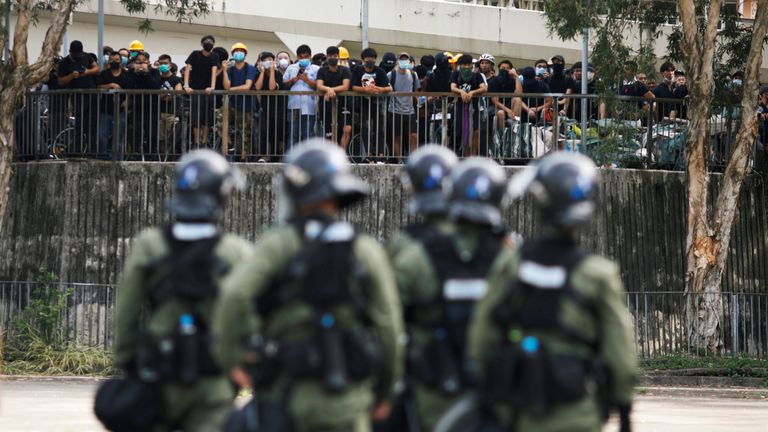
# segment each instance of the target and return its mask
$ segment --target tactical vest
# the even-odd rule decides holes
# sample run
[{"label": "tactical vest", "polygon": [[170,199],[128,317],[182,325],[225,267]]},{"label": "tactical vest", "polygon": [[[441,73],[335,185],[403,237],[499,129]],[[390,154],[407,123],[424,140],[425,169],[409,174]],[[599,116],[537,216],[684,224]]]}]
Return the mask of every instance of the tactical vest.
[{"label": "tactical vest", "polygon": [[593,302],[577,292],[571,284],[571,277],[574,270],[587,255],[571,241],[547,239],[525,242],[520,251],[520,261],[516,278],[508,288],[507,295],[492,312],[492,319],[505,337],[502,346],[495,349],[485,372],[486,382],[483,394],[491,403],[500,402],[510,403],[516,410],[521,410],[538,417],[546,416],[554,406],[578,400],[586,394],[587,382],[595,377],[594,359],[586,359],[581,356],[550,352],[532,333],[544,333],[560,335],[567,341],[574,341],[588,347],[591,352],[596,353],[598,348],[598,340],[587,339],[576,329],[563,322],[559,317],[562,303],[567,300],[584,309],[594,320],[599,330],[599,322],[597,309]]},{"label": "tactical vest", "polygon": [[439,233],[436,228],[425,228],[421,227],[418,240],[423,244],[436,273],[440,289],[436,298],[430,299],[423,303],[409,306],[406,310],[406,320],[411,324],[428,329],[434,334],[428,347],[409,347],[409,367],[415,378],[429,387],[436,388],[448,395],[456,395],[471,383],[465,360],[466,332],[477,301],[484,297],[487,291],[487,279],[492,265],[502,248],[504,234],[489,230],[481,235],[474,256],[460,256],[451,237]]},{"label": "tactical vest", "polygon": [[[258,353],[261,360],[255,367],[256,387],[269,387],[280,374],[287,375],[293,379],[302,378],[322,379],[328,392],[340,392],[346,389],[350,382],[359,381],[373,375],[379,356],[379,345],[370,330],[372,323],[368,310],[367,291],[369,287],[369,279],[354,255],[354,245],[358,235],[352,226],[346,223],[314,220],[295,222],[294,227],[302,240],[300,249],[266,291],[256,298],[256,310],[267,326],[272,315],[290,302],[300,302],[308,304],[314,310],[312,339],[303,341],[267,340],[258,337],[252,348]],[[333,311],[339,307],[350,307],[354,309],[358,324],[354,329],[340,328]]]},{"label": "tactical vest", "polygon": [[185,323],[180,316],[174,335],[159,341],[152,341],[142,332],[137,360],[140,374],[148,381],[167,381],[191,384],[197,381],[200,377],[220,374],[221,372],[210,352],[211,341],[209,316],[199,309],[202,303],[217,297],[219,290],[218,283],[228,272],[231,267],[214,253],[221,238],[217,233],[214,237],[192,241],[177,240],[172,233],[172,226],[163,228],[163,237],[169,250],[168,254],[150,263],[146,271],[146,279],[149,283],[149,315],[171,299],[185,304]]}]

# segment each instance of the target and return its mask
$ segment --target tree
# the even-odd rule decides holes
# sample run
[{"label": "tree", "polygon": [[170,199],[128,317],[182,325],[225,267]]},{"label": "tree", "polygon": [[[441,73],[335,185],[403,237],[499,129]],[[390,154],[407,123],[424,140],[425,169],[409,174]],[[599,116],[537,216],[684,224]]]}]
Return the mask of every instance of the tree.
[{"label": "tree", "polygon": [[[721,286],[728,253],[732,226],[737,212],[738,198],[746,176],[757,132],[755,113],[763,48],[768,30],[768,1],[758,2],[755,18],[751,26],[740,25],[735,10],[723,10],[721,0],[647,0],[642,2],[626,0],[548,0],[545,9],[549,30],[563,39],[575,39],[586,24],[596,36],[592,57],[594,62],[609,74],[601,73],[610,85],[616,69],[632,53],[641,57],[647,48],[627,46],[625,35],[638,25],[655,39],[660,38],[659,25],[668,22],[678,22],[679,26],[668,36],[669,57],[683,61],[686,66],[689,88],[688,130],[685,147],[686,178],[688,195],[685,287],[688,298],[686,309],[689,325],[689,337],[694,346],[716,353],[722,352],[721,323],[723,312]],[[709,156],[708,124],[712,110],[714,79],[717,69],[727,70],[730,64],[747,64],[740,105],[740,122],[736,139],[714,203],[709,200],[710,175],[707,169]]]},{"label": "tree", "polygon": [[[16,18],[12,41],[6,35],[6,30],[0,26],[0,53],[4,52],[6,45],[10,50],[10,57],[0,65],[0,230],[3,221],[9,198],[14,146],[14,110],[23,104],[27,89],[40,85],[47,79],[54,62],[54,58],[60,50],[69,17],[79,0],[11,0],[11,11],[6,11],[4,6],[0,7],[3,13],[14,12]],[[165,14],[174,18],[178,21],[190,21],[207,13],[210,9],[211,0],[162,0],[152,6],[148,0],[120,0],[128,12],[134,14],[145,13],[149,6],[158,14]],[[28,35],[31,27],[37,24],[37,16],[40,11],[49,11],[50,20],[39,56],[33,63],[29,63],[27,48]],[[139,28],[147,32],[152,31],[151,21],[143,20]]]}]

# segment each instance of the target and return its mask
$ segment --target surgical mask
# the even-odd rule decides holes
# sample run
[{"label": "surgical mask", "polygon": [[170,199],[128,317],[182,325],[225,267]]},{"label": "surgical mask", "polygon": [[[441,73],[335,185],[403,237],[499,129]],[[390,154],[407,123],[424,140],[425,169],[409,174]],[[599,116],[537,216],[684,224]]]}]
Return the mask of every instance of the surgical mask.
[{"label": "surgical mask", "polygon": [[128,62],[128,58],[124,56],[121,56],[121,63],[123,66],[127,64]]},{"label": "surgical mask", "polygon": [[272,62],[271,60],[267,60],[262,62],[262,67],[265,69],[270,69],[272,64]]},{"label": "surgical mask", "polygon": [[593,81],[594,77],[594,72],[588,72],[587,77],[588,82],[589,82]]},{"label": "surgical mask", "polygon": [[121,62],[117,61],[112,61],[114,62],[110,62],[109,65],[112,70],[119,70],[121,67]]},{"label": "surgical mask", "polygon": [[167,73],[170,71],[170,65],[166,64],[161,64],[160,63],[159,68],[160,73],[166,74]]},{"label": "surgical mask", "polygon": [[213,42],[207,41],[202,44],[202,46],[204,51],[210,52],[213,48]]},{"label": "surgical mask", "polygon": [[305,68],[311,65],[311,60],[309,59],[302,59],[298,61],[298,63],[301,68]]},{"label": "surgical mask", "polygon": [[245,60],[246,54],[245,53],[241,51],[236,51],[238,52],[233,53],[233,59],[237,62],[241,62]]},{"label": "surgical mask", "polygon": [[131,51],[129,54],[131,59],[135,58],[138,54],[138,52],[136,51]]},{"label": "surgical mask", "polygon": [[364,62],[365,68],[372,69],[376,67],[376,61],[374,60],[369,60]]},{"label": "surgical mask", "polygon": [[733,85],[740,86],[742,85],[742,80],[740,79],[733,79]]},{"label": "surgical mask", "polygon": [[103,57],[103,62],[106,63],[104,64],[109,63],[109,57],[111,57],[107,54],[104,54]]},{"label": "surgical mask", "polygon": [[460,68],[459,70],[461,77],[464,81],[467,81],[471,79],[473,74],[473,70],[470,68]]},{"label": "surgical mask", "polygon": [[543,76],[548,71],[544,68],[540,68],[542,67],[536,69],[536,75],[539,76]]},{"label": "surgical mask", "polygon": [[410,63],[408,63],[405,67],[405,69],[412,70],[414,69],[414,65]]},{"label": "surgical mask", "polygon": [[400,60],[398,64],[400,69],[408,69],[408,67],[410,64],[411,63],[407,60]]},{"label": "surgical mask", "polygon": [[289,65],[289,60],[284,58],[278,61],[278,64],[282,70],[288,67]]},{"label": "surgical mask", "polygon": [[562,64],[553,64],[552,67],[553,75],[558,76],[562,76],[564,73],[564,65]]},{"label": "surgical mask", "polygon": [[329,59],[328,60],[328,65],[332,67],[334,67],[338,65],[339,63],[339,59],[335,58],[331,58]]}]

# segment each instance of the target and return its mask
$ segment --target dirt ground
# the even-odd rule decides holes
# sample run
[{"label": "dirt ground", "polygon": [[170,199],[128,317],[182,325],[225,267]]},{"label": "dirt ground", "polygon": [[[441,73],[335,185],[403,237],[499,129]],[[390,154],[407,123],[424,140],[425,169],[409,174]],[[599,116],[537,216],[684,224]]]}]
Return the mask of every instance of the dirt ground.
[{"label": "dirt ground", "polygon": [[[768,432],[768,390],[670,388],[652,387],[639,390],[633,417],[634,432]],[[11,379],[0,382],[0,432],[70,432],[102,431],[92,412],[93,398],[98,381],[90,379]],[[616,430],[615,424],[609,424],[603,432],[612,432]]]}]

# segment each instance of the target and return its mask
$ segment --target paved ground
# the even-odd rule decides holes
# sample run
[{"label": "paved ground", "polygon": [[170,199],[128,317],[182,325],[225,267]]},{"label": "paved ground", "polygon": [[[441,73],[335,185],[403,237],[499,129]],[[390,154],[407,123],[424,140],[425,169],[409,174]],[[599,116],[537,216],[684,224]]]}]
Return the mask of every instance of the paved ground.
[{"label": "paved ground", "polygon": [[[706,390],[683,388],[648,388],[638,396],[634,418],[634,432],[768,432],[768,391],[754,391],[739,389]],[[0,383],[0,432],[69,432],[102,431],[92,413],[92,400],[97,384],[95,380],[8,380]],[[613,432],[617,428],[609,425],[604,432]]]}]

